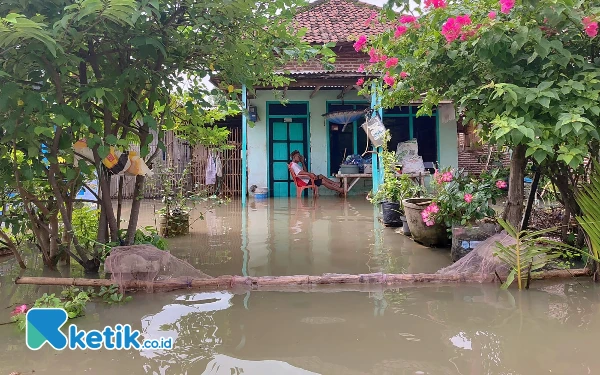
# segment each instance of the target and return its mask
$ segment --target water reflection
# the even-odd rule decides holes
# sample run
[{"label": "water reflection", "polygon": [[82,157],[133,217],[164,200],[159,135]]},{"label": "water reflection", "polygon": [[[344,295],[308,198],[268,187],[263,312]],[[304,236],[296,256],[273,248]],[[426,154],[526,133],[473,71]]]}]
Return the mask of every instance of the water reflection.
[{"label": "water reflection", "polygon": [[[390,228],[384,228],[378,219],[378,212],[369,202],[361,198],[344,200],[330,197],[321,197],[317,199],[287,199],[251,200],[247,208],[242,208],[238,201],[217,208],[205,214],[205,220],[195,221],[189,236],[174,238],[169,241],[172,253],[212,276],[230,274],[255,276],[303,274],[387,272],[433,272],[449,264],[450,260],[448,251],[424,248]],[[154,213],[161,203],[144,201],[139,226],[152,225],[156,222]]]},{"label": "water reflection", "polygon": [[198,293],[138,294],[133,303],[112,307],[97,305],[91,307],[84,318],[76,319],[79,328],[92,329],[120,323],[129,323],[147,338],[174,337],[174,349],[161,351],[123,352],[86,352],[82,363],[80,352],[54,352],[45,347],[33,357],[25,347],[22,335],[9,326],[0,326],[0,373],[31,370],[44,374],[57,374],[84,368],[86,373],[175,374],[467,374],[589,374],[600,366],[600,359],[595,355],[600,297],[594,284],[537,284],[538,288],[527,292],[503,291],[492,285],[432,286],[375,292],[309,293],[254,292],[248,306],[244,308],[244,296],[225,292]]}]

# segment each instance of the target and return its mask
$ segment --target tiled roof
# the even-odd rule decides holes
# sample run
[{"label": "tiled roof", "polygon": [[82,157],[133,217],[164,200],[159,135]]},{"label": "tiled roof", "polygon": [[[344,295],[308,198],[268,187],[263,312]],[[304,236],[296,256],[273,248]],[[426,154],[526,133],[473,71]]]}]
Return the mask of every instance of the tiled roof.
[{"label": "tiled roof", "polygon": [[310,43],[345,42],[354,40],[361,35],[374,35],[385,31],[385,26],[379,23],[374,22],[366,23],[372,13],[381,10],[379,7],[356,0],[317,0],[299,11],[294,18],[297,27],[305,27],[307,30],[304,40]]},{"label": "tiled roof", "polygon": [[368,65],[369,58],[365,53],[355,51],[352,46],[343,46],[335,48],[335,51],[337,55],[333,70],[325,70],[321,62],[315,59],[302,64],[291,62],[285,65],[284,69],[289,71],[291,75],[333,73],[348,73],[352,76],[365,75],[357,73],[361,64]]}]

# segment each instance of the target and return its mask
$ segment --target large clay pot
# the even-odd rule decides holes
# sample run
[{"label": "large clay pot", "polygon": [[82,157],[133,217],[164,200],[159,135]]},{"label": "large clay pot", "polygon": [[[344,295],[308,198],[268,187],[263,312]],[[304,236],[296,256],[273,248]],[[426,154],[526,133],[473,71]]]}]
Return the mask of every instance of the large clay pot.
[{"label": "large clay pot", "polygon": [[449,245],[449,239],[447,229],[444,224],[437,223],[432,226],[426,226],[422,219],[421,213],[428,205],[431,199],[425,198],[412,198],[403,201],[404,209],[407,222],[412,236],[414,240],[428,247],[444,247]]},{"label": "large clay pot", "polygon": [[383,224],[388,227],[400,227],[402,224],[401,217],[402,213],[400,208],[400,204],[396,202],[382,202],[382,208]]}]

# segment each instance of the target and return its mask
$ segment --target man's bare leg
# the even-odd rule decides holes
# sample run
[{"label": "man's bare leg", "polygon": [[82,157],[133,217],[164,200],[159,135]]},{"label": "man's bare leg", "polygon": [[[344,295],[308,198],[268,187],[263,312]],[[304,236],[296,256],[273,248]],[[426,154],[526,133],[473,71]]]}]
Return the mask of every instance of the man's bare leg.
[{"label": "man's bare leg", "polygon": [[338,185],[335,181],[329,179],[322,175],[317,176],[322,180],[322,185],[331,190],[337,191],[339,193],[343,193],[343,188]]}]

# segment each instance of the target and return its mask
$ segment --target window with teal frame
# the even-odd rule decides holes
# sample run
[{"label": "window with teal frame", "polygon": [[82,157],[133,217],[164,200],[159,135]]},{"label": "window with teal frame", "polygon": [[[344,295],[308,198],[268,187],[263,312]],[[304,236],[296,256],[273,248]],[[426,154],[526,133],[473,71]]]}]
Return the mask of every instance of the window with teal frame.
[{"label": "window with teal frame", "polygon": [[[423,162],[438,162],[439,154],[438,148],[439,138],[437,123],[437,110],[434,109],[432,116],[416,116],[417,106],[404,106],[383,110],[383,121],[385,126],[390,132],[391,138],[388,146],[391,151],[395,151],[398,143],[413,139],[417,140],[419,147],[419,153],[423,158]],[[329,175],[337,173],[339,166],[343,162],[344,155],[361,154],[365,152],[367,138],[365,133],[360,127],[365,120],[360,119],[349,125],[342,131],[343,125],[339,125],[328,122],[328,171]],[[327,102],[327,108],[328,112],[343,110],[361,109],[369,107],[367,103],[359,102],[344,103],[338,102]]]}]

